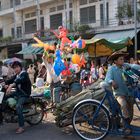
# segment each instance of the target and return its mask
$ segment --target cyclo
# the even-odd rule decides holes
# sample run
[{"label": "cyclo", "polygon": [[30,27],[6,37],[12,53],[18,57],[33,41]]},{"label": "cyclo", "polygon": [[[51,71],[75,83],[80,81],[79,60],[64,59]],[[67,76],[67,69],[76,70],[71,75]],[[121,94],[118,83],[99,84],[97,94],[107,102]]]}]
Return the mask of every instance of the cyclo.
[{"label": "cyclo", "polygon": [[[74,107],[72,121],[73,127],[76,132],[82,139],[89,140],[98,140],[102,139],[109,134],[114,135],[126,136],[128,135],[127,132],[118,125],[118,121],[123,120],[123,121],[125,124],[125,128],[129,128],[132,130],[131,135],[134,136],[140,136],[140,127],[132,126],[134,125],[129,125],[125,120],[123,116],[120,108],[117,101],[113,95],[111,91],[106,88],[105,87],[105,92],[104,96],[100,101],[93,99],[87,99],[80,102]],[[138,102],[139,99],[140,101],[140,88],[138,85],[139,77],[130,70],[129,70],[125,72],[134,79],[133,81],[132,88],[132,92],[134,96],[134,103],[140,112],[140,106]],[[97,88],[93,88],[94,92],[96,89]]]}]

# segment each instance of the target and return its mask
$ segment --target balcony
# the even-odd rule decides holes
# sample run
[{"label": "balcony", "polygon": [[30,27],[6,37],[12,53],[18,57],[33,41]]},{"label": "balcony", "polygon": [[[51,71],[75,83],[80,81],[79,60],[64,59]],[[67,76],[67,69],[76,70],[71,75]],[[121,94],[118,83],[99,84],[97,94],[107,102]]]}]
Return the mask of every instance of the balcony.
[{"label": "balcony", "polygon": [[[16,10],[20,10],[18,11],[25,9],[30,8],[37,5],[37,2],[34,0],[29,0],[23,1],[23,0],[20,2],[16,3],[16,7],[15,5]],[[1,5],[0,10],[0,16],[6,15],[13,12],[13,6],[10,2],[8,3],[3,3],[5,4]],[[39,4],[41,4],[39,5],[47,3],[48,4],[55,1],[56,0],[39,0]]]},{"label": "balcony", "polygon": [[[27,1],[22,1],[22,3],[20,5],[16,6],[16,10],[21,10],[29,8],[37,5],[37,2],[34,0],[25,0]],[[56,0],[39,0],[39,4],[41,4],[39,5],[47,3],[48,4]]]},{"label": "balcony", "polygon": [[0,16],[8,15],[13,13],[13,8],[9,8],[11,9],[6,9],[2,11],[0,11]]}]

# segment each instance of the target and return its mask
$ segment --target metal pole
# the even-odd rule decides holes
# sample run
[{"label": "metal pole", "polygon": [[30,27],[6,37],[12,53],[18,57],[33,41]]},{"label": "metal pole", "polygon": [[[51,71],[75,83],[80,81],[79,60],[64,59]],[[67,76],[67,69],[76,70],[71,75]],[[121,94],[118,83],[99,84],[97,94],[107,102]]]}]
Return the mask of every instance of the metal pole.
[{"label": "metal pole", "polygon": [[37,10],[37,31],[41,30],[40,29],[40,7],[39,0],[36,0],[37,7],[36,12]]},{"label": "metal pole", "polygon": [[16,11],[15,4],[15,0],[13,0],[13,12],[14,24],[14,37],[16,40],[17,36],[17,31],[16,18]]},{"label": "metal pole", "polygon": [[135,59],[137,59],[137,0],[134,0],[134,14],[135,28],[135,54],[134,52],[135,56]]}]

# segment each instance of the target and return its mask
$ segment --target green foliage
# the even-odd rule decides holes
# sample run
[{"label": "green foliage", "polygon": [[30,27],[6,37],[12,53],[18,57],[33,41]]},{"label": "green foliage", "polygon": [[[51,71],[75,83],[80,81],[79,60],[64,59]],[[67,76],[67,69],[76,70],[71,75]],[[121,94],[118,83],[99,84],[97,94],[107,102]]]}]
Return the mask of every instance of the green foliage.
[{"label": "green foliage", "polygon": [[6,36],[8,37],[1,37],[0,39],[0,43],[4,43],[11,42],[13,38],[10,36]]},{"label": "green foliage", "polygon": [[129,4],[127,4],[127,13],[126,13],[128,18],[131,18],[133,15],[132,8],[131,10],[131,5]]},{"label": "green foliage", "polygon": [[131,6],[127,1],[125,4],[118,6],[116,17],[120,20],[125,17],[130,18],[133,16],[133,12],[132,11]]},{"label": "green foliage", "polygon": [[125,17],[126,14],[126,10],[124,6],[118,6],[116,17],[120,20]]},{"label": "green foliage", "polygon": [[137,19],[140,23],[140,8],[137,12]]},{"label": "green foliage", "polygon": [[92,28],[88,25],[80,25],[77,30],[81,33],[85,33],[86,31],[91,29]]}]

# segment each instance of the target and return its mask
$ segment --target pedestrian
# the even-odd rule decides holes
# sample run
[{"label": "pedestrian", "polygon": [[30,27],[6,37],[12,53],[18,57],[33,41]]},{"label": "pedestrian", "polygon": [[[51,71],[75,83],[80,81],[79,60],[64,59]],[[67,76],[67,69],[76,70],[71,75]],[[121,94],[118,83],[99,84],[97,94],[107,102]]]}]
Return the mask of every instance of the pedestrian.
[{"label": "pedestrian", "polygon": [[29,73],[29,77],[32,84],[34,84],[34,76],[35,72],[34,65],[32,64],[30,64],[28,69],[27,70],[28,75]]},{"label": "pedestrian", "polygon": [[102,64],[99,68],[99,78],[103,80],[105,79],[105,77],[107,69],[107,64],[106,63]]},{"label": "pedestrian", "polygon": [[15,75],[15,73],[12,67],[11,68],[11,64],[9,64],[8,67],[8,79],[12,78],[11,77]]},{"label": "pedestrian", "polygon": [[40,72],[39,70],[38,75],[36,79],[36,85],[37,87],[41,87],[44,86],[44,83],[46,79],[46,68],[44,64],[42,64],[41,67]]},{"label": "pedestrian", "polygon": [[38,61],[36,62],[38,71],[41,69],[41,63],[42,62]]},{"label": "pedestrian", "polygon": [[132,56],[129,60],[130,65],[131,64],[134,64],[135,62],[135,60]]},{"label": "pedestrian", "polygon": [[91,78],[91,83],[95,82],[98,78],[99,74],[98,73],[98,66],[95,66],[93,60],[91,63],[90,74],[91,72],[91,76],[90,80]]},{"label": "pedestrian", "polygon": [[7,80],[8,76],[8,70],[9,72],[7,65],[8,64],[3,63],[2,68],[2,76],[4,80]]}]

